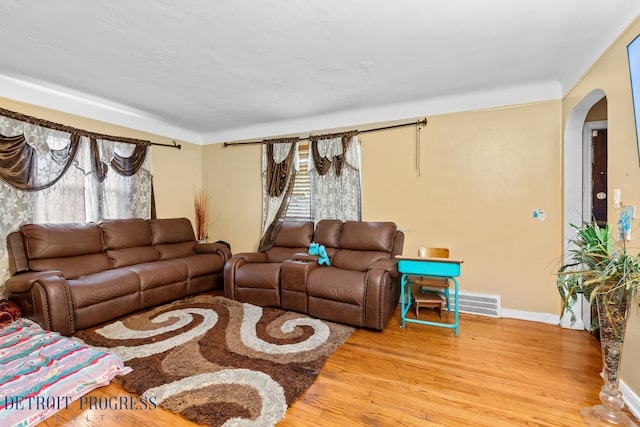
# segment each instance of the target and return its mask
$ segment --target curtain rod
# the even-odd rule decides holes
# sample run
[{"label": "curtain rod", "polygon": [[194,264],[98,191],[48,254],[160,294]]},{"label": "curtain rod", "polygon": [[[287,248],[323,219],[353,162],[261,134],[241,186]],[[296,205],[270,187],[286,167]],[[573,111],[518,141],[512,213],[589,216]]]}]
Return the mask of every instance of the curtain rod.
[{"label": "curtain rod", "polygon": [[[427,126],[427,118],[425,118],[412,122],[386,126],[368,129],[358,132],[363,133],[384,130],[402,127],[409,126],[418,125]],[[236,142],[224,142],[224,147],[230,146],[241,145],[249,145],[262,144],[265,140],[254,140],[256,141]],[[310,139],[311,135],[309,137],[303,138],[299,138],[299,141],[304,141]]]},{"label": "curtain rod", "polygon": [[22,121],[34,125],[78,135],[98,139],[102,139],[117,142],[141,145],[153,145],[181,149],[181,145],[173,141],[173,144],[157,143],[139,139],[101,134],[53,122],[16,112],[0,108],[0,115],[16,120]]}]

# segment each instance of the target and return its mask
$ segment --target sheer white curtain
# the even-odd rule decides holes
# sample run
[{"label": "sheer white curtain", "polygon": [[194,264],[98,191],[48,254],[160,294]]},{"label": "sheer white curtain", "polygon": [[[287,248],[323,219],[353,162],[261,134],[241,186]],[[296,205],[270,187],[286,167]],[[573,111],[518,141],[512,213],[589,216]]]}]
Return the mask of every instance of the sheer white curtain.
[{"label": "sheer white curtain", "polygon": [[[332,165],[323,173],[317,166],[317,159],[309,160],[309,172],[311,180],[312,216],[316,222],[322,219],[339,219],[343,221],[352,220],[361,220],[360,170],[361,158],[360,145],[357,134],[347,138],[343,144],[344,135],[336,135],[329,138],[317,140],[317,155]],[[310,157],[317,156],[313,152]],[[342,151],[346,144],[346,151]]]},{"label": "sheer white curtain", "polygon": [[[152,174],[150,154],[146,156],[143,166],[137,174],[128,177],[120,175],[110,167],[103,181],[99,181],[92,172],[89,138],[82,137],[74,163],[59,181],[47,189],[33,193],[33,223],[88,222],[109,218],[149,218],[151,210],[151,186]],[[130,157],[136,145],[102,140],[97,140],[102,163],[110,164],[116,153],[124,157]]]},{"label": "sheer white curtain", "polygon": [[[4,282],[8,277],[8,257],[6,249],[6,236],[26,223],[43,223],[86,222],[97,221],[104,218],[127,218],[134,217],[149,218],[151,211],[151,194],[152,168],[149,148],[141,169],[134,175],[128,177],[120,175],[111,167],[107,167],[116,154],[129,158],[136,145],[98,139],[99,159],[104,165],[106,174],[101,182],[97,179],[92,168],[92,156],[89,137],[81,137],[73,162],[58,181],[44,190],[30,191],[18,189],[0,179],[0,298],[5,297]],[[24,135],[27,144],[35,150],[34,158],[37,171],[34,176],[34,184],[50,182],[63,171],[63,155],[69,155],[71,134],[34,125],[0,116],[0,135],[7,137],[19,135]]]}]

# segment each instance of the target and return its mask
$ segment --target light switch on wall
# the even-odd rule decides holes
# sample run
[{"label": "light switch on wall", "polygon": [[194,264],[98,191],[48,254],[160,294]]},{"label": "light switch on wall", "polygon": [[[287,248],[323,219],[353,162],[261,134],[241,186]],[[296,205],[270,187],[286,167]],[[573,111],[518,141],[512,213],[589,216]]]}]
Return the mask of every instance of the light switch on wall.
[{"label": "light switch on wall", "polygon": [[614,196],[613,194],[614,202],[614,207],[616,208],[620,208],[621,206],[621,190],[619,189],[614,189]]}]

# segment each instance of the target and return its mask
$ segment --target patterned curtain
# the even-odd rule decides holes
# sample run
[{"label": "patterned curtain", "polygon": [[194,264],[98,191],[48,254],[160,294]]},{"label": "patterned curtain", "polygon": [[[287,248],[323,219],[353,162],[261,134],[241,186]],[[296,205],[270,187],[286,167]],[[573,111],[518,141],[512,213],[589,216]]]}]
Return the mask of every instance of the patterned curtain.
[{"label": "patterned curtain", "polygon": [[352,131],[346,133],[310,136],[310,148],[313,161],[309,161],[309,172],[311,180],[312,214],[316,222],[322,219],[361,220],[360,173],[361,154],[357,131]]},{"label": "patterned curtain", "polygon": [[273,244],[281,227],[290,199],[296,174],[299,169],[298,160],[298,144],[299,138],[287,138],[285,139],[269,140],[264,142],[262,146],[263,151],[262,162],[263,190],[263,212],[262,231],[263,235],[259,247],[260,252],[269,249]]},{"label": "patterned curtain", "polygon": [[152,173],[148,144],[134,144],[81,135],[72,128],[55,129],[0,115],[0,298],[5,297],[4,282],[8,277],[8,257],[6,249],[6,236],[26,223],[63,222],[89,222],[107,218],[150,217],[152,193],[151,189]]}]

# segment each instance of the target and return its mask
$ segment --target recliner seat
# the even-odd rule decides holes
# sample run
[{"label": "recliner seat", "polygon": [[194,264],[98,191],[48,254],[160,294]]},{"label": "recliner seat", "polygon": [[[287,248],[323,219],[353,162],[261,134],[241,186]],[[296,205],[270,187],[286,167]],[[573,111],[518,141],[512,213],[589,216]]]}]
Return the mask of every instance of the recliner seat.
[{"label": "recliner seat", "polygon": [[[308,229],[310,223],[284,223],[272,250],[282,255],[268,263],[264,261],[270,258],[266,252],[235,254],[224,266],[225,294],[228,298],[263,306],[272,306],[306,313],[315,317],[359,327],[381,330],[386,327],[399,302],[400,287],[396,256],[402,253],[404,235],[392,222],[377,222],[322,220],[316,225],[313,235],[309,236]],[[317,264],[317,256],[307,255],[308,247],[312,241],[324,245],[331,261],[331,266]],[[294,243],[305,247],[294,248]],[[285,243],[290,246],[277,246]]]}]

